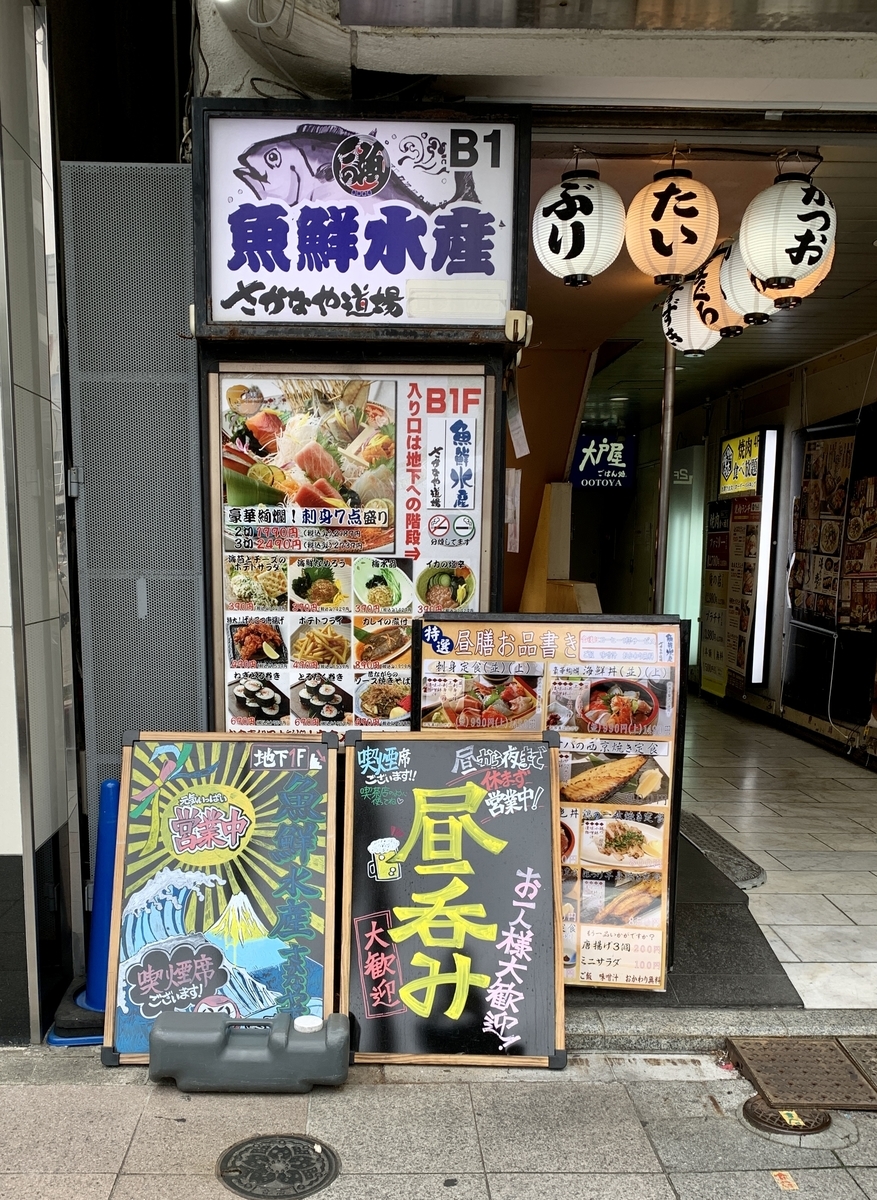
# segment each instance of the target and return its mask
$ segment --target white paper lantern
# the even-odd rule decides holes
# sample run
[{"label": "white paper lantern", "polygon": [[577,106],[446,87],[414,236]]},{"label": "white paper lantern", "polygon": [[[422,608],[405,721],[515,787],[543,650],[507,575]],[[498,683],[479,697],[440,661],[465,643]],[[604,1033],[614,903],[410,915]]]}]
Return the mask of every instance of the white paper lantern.
[{"label": "white paper lantern", "polygon": [[665,337],[684,357],[701,357],[721,340],[719,332],[706,326],[701,319],[693,302],[694,280],[673,287],[665,300],[662,311],[662,323]]},{"label": "white paper lantern", "polygon": [[765,298],[771,301],[776,309],[785,310],[796,307],[819,287],[830,271],[833,264],[835,253],[835,245],[832,245],[820,266],[803,279],[796,282],[791,289],[780,289],[770,288],[759,281],[752,279],[753,283],[762,293]]},{"label": "white paper lantern", "polygon": [[719,226],[718,204],[708,186],[694,180],[690,170],[675,168],[656,173],[653,182],[645,187],[634,197],[627,215],[626,244],[634,264],[657,283],[664,285],[681,283],[684,277],[697,270],[707,259],[713,250]]},{"label": "white paper lantern", "polygon": [[721,268],[726,252],[715,254],[692,282],[694,283],[692,298],[694,306],[702,322],[709,328],[718,332],[722,338],[734,337],[744,332],[745,324],[742,315],[733,309],[722,290],[720,279]]},{"label": "white paper lantern", "polygon": [[739,241],[735,240],[722,261],[720,271],[720,282],[723,293],[731,307],[742,314],[744,321],[747,325],[763,324],[769,321],[770,315],[774,310],[773,302],[754,285],[749,271],[742,256]]},{"label": "white paper lantern", "polygon": [[561,182],[543,195],[536,207],[533,222],[533,241],[537,257],[547,270],[571,286],[581,286],[590,283],[593,277],[607,269],[617,258],[624,240],[625,220],[624,206],[620,196],[611,186],[599,180],[598,171],[582,169],[563,173]]},{"label": "white paper lantern", "polygon": [[836,233],[836,213],[830,198],[807,174],[791,173],[777,176],[773,185],[757,195],[748,206],[742,220],[739,237],[741,253],[749,272],[771,288],[787,289],[817,269],[833,246]]}]

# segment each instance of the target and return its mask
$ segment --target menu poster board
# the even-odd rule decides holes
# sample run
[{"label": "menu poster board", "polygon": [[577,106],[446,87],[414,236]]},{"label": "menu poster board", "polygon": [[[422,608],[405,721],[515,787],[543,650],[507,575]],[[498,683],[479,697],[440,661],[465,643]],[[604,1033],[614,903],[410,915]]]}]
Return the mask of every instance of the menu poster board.
[{"label": "menu poster board", "polygon": [[[858,572],[853,564],[866,562],[863,514],[867,507],[867,481],[860,481],[855,490],[857,545],[862,547],[844,554],[844,574],[862,579],[862,586],[839,589],[845,523],[850,496],[849,487],[855,436],[807,440],[805,447],[801,486],[795,530],[795,553],[789,577],[789,593],[794,619],[823,628],[834,628],[840,616],[847,617],[843,623],[868,624],[866,620],[852,622],[853,607],[863,617],[868,605],[868,593],[864,581],[868,572]],[[839,590],[842,597],[841,613],[837,612]]]},{"label": "menu poster board", "polygon": [[739,495],[756,495],[758,488],[761,442],[761,432],[756,432],[737,436],[722,443],[720,461],[719,497]]},{"label": "menu poster board", "polygon": [[757,587],[760,528],[763,500],[759,497],[747,498],[735,498],[731,503],[728,538],[728,569],[726,635],[727,689],[741,693],[745,691]]},{"label": "menu poster board", "polygon": [[727,642],[728,595],[730,560],[730,526],[731,500],[721,500],[709,503],[701,611],[700,651],[701,686],[703,690],[720,697],[725,696],[728,677]]},{"label": "menu poster board", "polygon": [[563,988],[558,954],[560,919],[558,886],[559,832],[556,822],[557,756],[551,737],[479,733],[478,737],[370,734],[346,743],[347,779],[345,835],[346,863],[342,956],[341,1007],[351,1012],[354,1061],[459,1062],[506,1066],[564,1066]]},{"label": "menu poster board", "polygon": [[228,729],[294,732],[351,727],[410,729],[412,617],[428,609],[467,610],[482,607],[489,587],[491,534],[484,480],[490,477],[493,421],[486,374],[452,374],[416,367],[397,375],[383,371],[314,373],[265,368],[234,369],[216,377],[215,504],[221,511],[222,544],[214,549],[222,571],[214,593],[221,604],[223,698],[218,720]]},{"label": "menu poster board", "polygon": [[317,738],[275,741],[238,735],[151,733],[138,735],[123,751],[104,1050],[104,1065],[147,1061],[150,1025],[163,1012],[222,1012],[234,1018],[267,1018],[277,1013],[322,1016],[333,1008],[334,901],[336,749]]},{"label": "menu poster board", "polygon": [[266,102],[206,102],[196,115],[197,179],[207,190],[205,322],[277,336],[297,327],[345,326],[362,338],[371,326],[502,326],[512,303],[515,234],[516,124],[461,113],[449,120],[326,113],[315,120],[313,112],[285,104],[279,113],[266,112]]},{"label": "menu poster board", "polygon": [[599,621],[575,622],[552,616],[447,617],[437,613],[421,623],[421,728],[430,732],[507,731],[510,737],[531,728],[556,730],[560,738],[560,778],[564,981],[587,986],[665,990],[667,967],[675,814],[680,793],[677,778],[681,699],[687,652],[680,623]]},{"label": "menu poster board", "polygon": [[848,520],[844,545],[840,590],[839,625],[868,628],[877,624],[877,477],[873,476],[854,480],[851,488]]}]

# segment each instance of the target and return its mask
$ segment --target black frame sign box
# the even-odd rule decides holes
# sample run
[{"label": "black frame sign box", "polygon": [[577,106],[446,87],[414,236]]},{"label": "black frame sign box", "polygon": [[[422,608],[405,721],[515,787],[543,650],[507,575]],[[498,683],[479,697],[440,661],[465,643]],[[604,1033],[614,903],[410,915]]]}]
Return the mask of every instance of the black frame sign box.
[{"label": "black frame sign box", "polygon": [[680,803],[689,624],[673,617],[465,614],[446,612],[427,615],[416,626],[421,684],[419,728],[435,737],[518,737],[543,728],[559,737],[559,831],[561,840],[562,966],[566,985],[664,991],[672,952],[677,830]]},{"label": "black frame sign box", "polygon": [[387,339],[502,342],[507,311],[526,307],[529,128],[527,115],[454,105],[422,111],[390,103],[366,105],[196,99],[193,113],[196,258],[196,330],[199,338],[276,338]]},{"label": "black frame sign box", "polygon": [[163,1011],[220,1012],[239,1020],[263,1020],[281,1012],[322,1017],[334,1010],[335,834],[337,740],[333,734],[305,736],[280,741],[266,737],[212,733],[139,733],[123,749],[103,1060],[106,1066],[147,1063],[150,1026]]},{"label": "black frame sign box", "polygon": [[[341,961],[341,1010],[350,1013],[353,1061],[563,1068],[566,1064],[562,975],[560,963],[559,832],[556,819],[557,749],[553,735],[481,735],[476,738],[369,732],[346,744],[345,861]],[[511,774],[512,782],[498,789],[495,779]]]}]

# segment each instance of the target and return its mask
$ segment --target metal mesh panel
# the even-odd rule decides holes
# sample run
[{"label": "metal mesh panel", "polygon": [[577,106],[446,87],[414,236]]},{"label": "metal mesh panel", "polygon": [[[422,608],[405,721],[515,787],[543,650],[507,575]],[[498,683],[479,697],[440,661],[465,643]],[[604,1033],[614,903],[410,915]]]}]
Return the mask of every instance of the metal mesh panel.
[{"label": "metal mesh panel", "polygon": [[194,290],[190,167],[172,165],[66,163],[61,170],[69,335],[72,457],[83,478],[76,507],[87,794],[93,851],[101,781],[119,772],[121,736],[132,729],[196,730],[207,728],[207,695],[197,360],[195,342],[184,337]]}]

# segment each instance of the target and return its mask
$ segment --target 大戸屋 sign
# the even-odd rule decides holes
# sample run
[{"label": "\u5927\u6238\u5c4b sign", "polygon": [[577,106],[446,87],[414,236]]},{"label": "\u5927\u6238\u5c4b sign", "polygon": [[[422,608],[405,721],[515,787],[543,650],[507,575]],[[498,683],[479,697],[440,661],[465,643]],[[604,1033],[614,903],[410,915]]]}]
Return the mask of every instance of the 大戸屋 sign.
[{"label": "\u5927\u6238\u5c4b sign", "polygon": [[572,486],[593,489],[633,488],[636,476],[636,435],[620,433],[616,430],[600,431],[589,428],[580,430],[570,474]]},{"label": "\u5927\u6238\u5c4b sign", "polygon": [[207,111],[205,136],[207,212],[206,321],[210,324],[345,324],[502,326],[512,302],[515,125],[501,122],[360,119],[223,114]]}]

